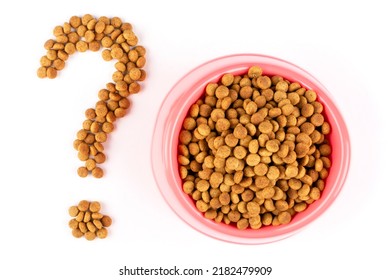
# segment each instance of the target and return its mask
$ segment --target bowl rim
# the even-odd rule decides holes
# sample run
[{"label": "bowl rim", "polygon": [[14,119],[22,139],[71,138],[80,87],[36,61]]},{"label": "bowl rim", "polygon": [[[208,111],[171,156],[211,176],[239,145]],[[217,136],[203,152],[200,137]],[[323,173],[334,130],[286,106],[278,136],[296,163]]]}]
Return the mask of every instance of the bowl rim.
[{"label": "bowl rim", "polygon": [[[234,54],[218,57],[205,62],[194,68],[179,79],[172,87],[164,98],[157,115],[152,138],[151,157],[152,168],[155,181],[161,194],[166,202],[175,213],[186,223],[196,230],[211,237],[228,242],[243,244],[260,244],[272,242],[286,238],[298,232],[310,224],[320,216],[331,206],[341,190],[347,178],[350,162],[351,150],[349,135],[345,122],[330,93],[318,80],[309,73],[300,67],[288,61],[271,56],[259,54],[247,53]],[[184,83],[195,74],[207,72],[206,74],[199,76],[196,80],[203,85],[211,80],[209,72],[216,71],[213,75],[222,76],[225,72],[242,71],[249,69],[247,63],[243,63],[244,66],[237,70],[237,65],[233,70],[233,62],[231,65],[232,71],[228,69],[207,70],[206,68],[212,66],[217,63],[228,63],[232,61],[239,64],[240,60],[244,61],[253,60],[252,66],[256,64],[262,67],[261,60],[265,60],[270,63],[276,63],[281,64],[281,67],[288,67],[295,74],[303,75],[314,86],[308,86],[299,81],[305,88],[311,88],[321,93],[321,103],[326,103],[327,115],[330,113],[336,123],[337,127],[331,128],[340,130],[340,138],[342,135],[341,148],[340,170],[337,170],[336,187],[332,186],[331,191],[322,202],[315,207],[311,213],[306,213],[299,223],[292,223],[268,229],[271,234],[261,235],[246,235],[228,233],[224,232],[223,227],[229,231],[224,224],[218,224],[218,229],[214,228],[216,223],[208,220],[196,209],[197,213],[184,213],[189,209],[180,205],[180,203],[174,203],[173,198],[180,199],[173,191],[173,186],[164,186],[168,182],[163,178],[168,172],[172,172],[166,164],[168,159],[174,157],[161,148],[161,141],[166,140],[163,135],[169,130],[174,129],[181,124],[177,118],[175,123],[164,123],[167,112],[165,107],[169,105],[171,107],[178,100],[172,100],[176,95],[181,96],[175,91]],[[255,231],[258,233],[265,230],[263,228],[259,230],[246,230],[240,232],[251,231]],[[182,109],[178,115],[184,117],[182,115],[184,110],[186,115],[188,110]],[[283,72],[279,74],[291,81],[295,79],[286,77]],[[180,197],[188,195],[181,191]],[[168,145],[168,143],[163,143],[163,147]],[[168,129],[162,127],[169,125]],[[165,168],[165,173],[161,170]]]}]

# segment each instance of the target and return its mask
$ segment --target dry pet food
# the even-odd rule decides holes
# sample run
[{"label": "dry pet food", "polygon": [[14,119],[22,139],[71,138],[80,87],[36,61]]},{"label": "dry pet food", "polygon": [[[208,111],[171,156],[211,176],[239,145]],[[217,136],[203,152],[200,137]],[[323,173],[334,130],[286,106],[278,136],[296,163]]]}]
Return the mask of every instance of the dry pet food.
[{"label": "dry pet food", "polygon": [[289,81],[280,76],[266,76],[260,67],[252,66],[245,75],[224,74],[217,83],[210,83],[206,86],[204,95],[191,106],[182,126],[179,136],[178,156],[179,172],[182,182],[183,191],[193,198],[196,207],[206,218],[227,224],[233,224],[239,229],[259,229],[263,226],[287,224],[291,221],[296,213],[304,211],[311,204],[320,198],[331,163],[331,146],[326,136],[331,128],[323,114],[323,105],[319,102],[315,91],[306,89],[296,82]]},{"label": "dry pet food", "polygon": [[105,88],[98,92],[99,99],[94,108],[90,108],[85,111],[86,120],[82,123],[82,127],[77,133],[74,147],[78,153],[78,158],[86,164],[78,168],[77,172],[80,177],[85,177],[89,174],[100,179],[103,175],[103,171],[98,165],[106,161],[103,144],[107,140],[108,136],[114,129],[115,119],[124,117],[130,106],[129,95],[140,92],[140,82],[146,79],[146,73],[143,69],[146,62],[145,55],[146,49],[138,44],[138,39],[129,23],[123,23],[121,19],[117,17],[108,18],[104,16],[95,19],[92,15],[87,14],[81,17],[73,16],[61,26],[56,26],[53,31],[55,38],[45,42],[44,47],[47,51],[40,61],[41,66],[37,70],[38,77],[52,79],[57,76],[57,72],[63,69],[69,56],[77,51],[84,52],[88,50],[97,51],[103,46],[102,57],[106,62],[116,58],[115,71],[112,76],[113,82],[107,83]]},{"label": "dry pet food", "polygon": [[72,218],[69,222],[69,226],[72,230],[72,235],[77,238],[84,236],[88,240],[93,240],[97,237],[103,239],[107,237],[108,233],[107,227],[111,225],[112,221],[110,217],[106,215],[100,214],[101,207],[100,203],[96,201],[90,202],[85,200],[81,200],[77,206],[72,206],[68,209],[69,214]]}]

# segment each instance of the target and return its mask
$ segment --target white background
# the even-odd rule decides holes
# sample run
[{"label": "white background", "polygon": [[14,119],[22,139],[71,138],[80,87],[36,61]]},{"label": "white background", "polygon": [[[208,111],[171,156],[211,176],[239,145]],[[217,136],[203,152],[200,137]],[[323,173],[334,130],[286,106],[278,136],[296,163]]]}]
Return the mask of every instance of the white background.
[{"label": "white background", "polygon": [[[390,23],[386,1],[153,1],[21,1],[13,0],[2,6],[0,12],[1,123],[0,128],[0,279],[120,279],[131,278],[118,275],[118,270],[124,266],[200,268],[210,269],[214,266],[273,266],[272,275],[263,279],[327,279],[332,278],[389,279],[387,255],[390,248],[389,235],[389,132],[389,29]],[[152,177],[150,158],[151,137],[158,109],[170,88],[187,72],[202,63],[223,55],[248,52],[272,55],[299,65],[317,77],[331,92],[347,123],[352,143],[352,159],[348,179],[339,197],[327,212],[303,231],[287,239],[266,245],[244,246],[215,240],[196,231],[180,220],[165,203]],[[52,36],[52,27],[62,24],[72,16],[85,14],[118,16],[132,24],[141,44],[147,48],[147,79],[140,94],[131,98],[133,105],[130,113],[119,121],[106,146],[108,159],[104,166],[106,173],[104,179],[78,178],[76,170],[80,163],[72,146],[76,131],[81,128],[85,110],[96,102],[98,90],[111,80],[113,63],[104,62],[98,53],[76,54],[69,59],[65,68],[55,80],[39,80],[35,73],[44,52],[43,43]],[[68,219],[67,208],[82,199],[102,201],[104,212],[112,216],[114,221],[108,239],[91,241],[73,238],[67,225]],[[198,279],[219,278],[208,275]],[[178,276],[173,279],[197,278]]]}]

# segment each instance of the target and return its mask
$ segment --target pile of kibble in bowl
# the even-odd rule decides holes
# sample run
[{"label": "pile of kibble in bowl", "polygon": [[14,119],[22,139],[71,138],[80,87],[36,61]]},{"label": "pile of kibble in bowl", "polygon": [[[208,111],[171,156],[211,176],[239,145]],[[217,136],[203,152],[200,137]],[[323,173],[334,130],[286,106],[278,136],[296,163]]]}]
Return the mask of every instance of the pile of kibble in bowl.
[{"label": "pile of kibble in bowl", "polygon": [[289,81],[278,75],[272,76],[265,75],[259,66],[251,66],[247,73],[242,75],[224,74],[218,82],[208,84],[202,97],[191,106],[183,123],[179,136],[178,156],[179,172],[182,182],[183,191],[192,197],[196,207],[207,218],[219,223],[231,224],[242,230],[247,228],[258,229],[264,226],[276,226],[290,223],[295,214],[306,210],[308,206],[320,198],[331,163],[330,159],[331,147],[326,135],[330,134],[330,124],[324,119],[323,105],[319,102],[315,91],[302,87],[299,83]]}]

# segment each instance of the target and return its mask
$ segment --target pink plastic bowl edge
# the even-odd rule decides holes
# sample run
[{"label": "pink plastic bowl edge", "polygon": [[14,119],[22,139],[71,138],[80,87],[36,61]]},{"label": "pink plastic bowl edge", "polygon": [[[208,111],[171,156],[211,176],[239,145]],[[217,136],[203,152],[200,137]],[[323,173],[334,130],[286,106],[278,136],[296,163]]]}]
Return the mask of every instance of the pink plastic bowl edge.
[{"label": "pink plastic bowl edge", "polygon": [[[316,219],[328,209],[340,192],[347,176],[350,160],[350,142],[347,128],[341,114],[332,100],[329,92],[317,79],[301,68],[283,60],[269,56],[256,54],[236,54],[222,57],[209,61],[193,69],[175,84],[164,100],[157,116],[152,143],[151,158],[153,173],[156,182],[162,195],[168,204],[179,217],[193,228],[207,235],[224,241],[242,244],[262,244],[272,242],[286,238],[299,231]],[[320,199],[311,205],[304,211],[295,215],[291,222],[286,225],[264,227],[258,230],[247,229],[239,230],[231,225],[219,224],[205,218],[196,208],[192,199],[182,191],[181,180],[178,173],[177,156],[178,135],[183,121],[190,107],[202,94],[207,83],[218,81],[224,73],[242,74],[252,65],[259,65],[267,75],[280,75],[289,80],[298,82],[306,88],[316,90],[319,101],[324,105],[324,110],[327,121],[331,124],[332,131],[329,138],[332,145],[332,166]]]}]

